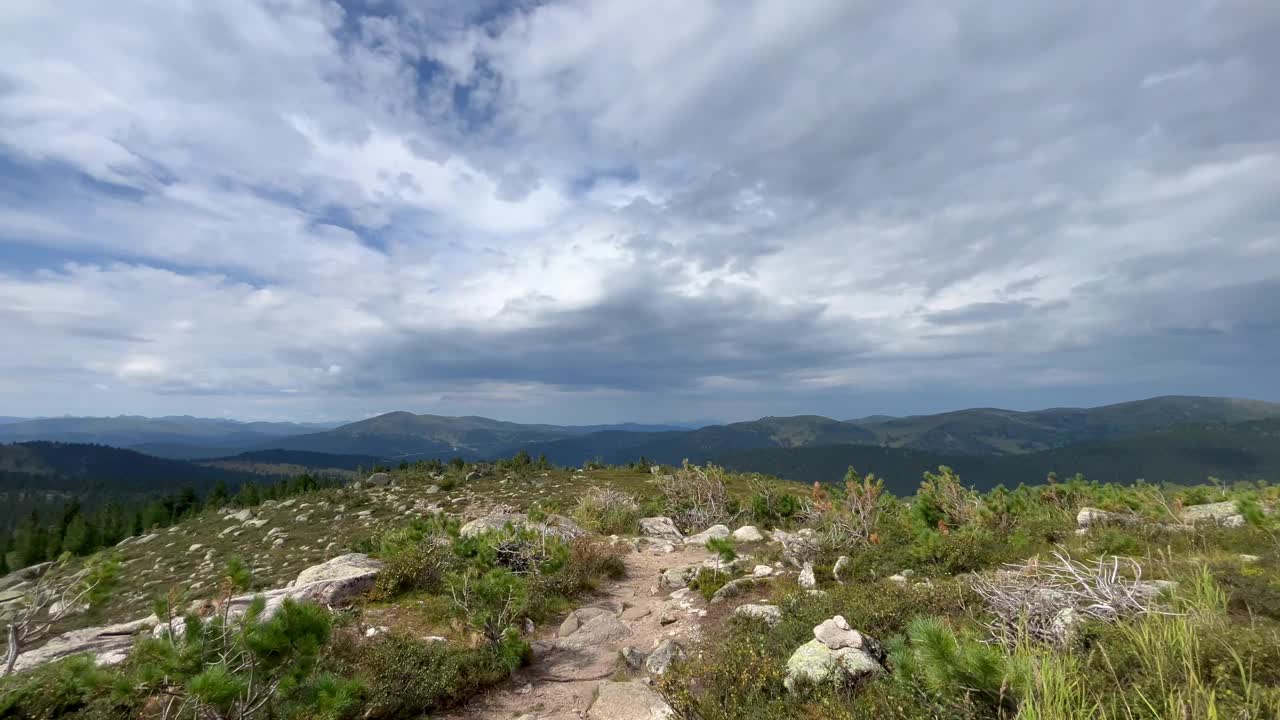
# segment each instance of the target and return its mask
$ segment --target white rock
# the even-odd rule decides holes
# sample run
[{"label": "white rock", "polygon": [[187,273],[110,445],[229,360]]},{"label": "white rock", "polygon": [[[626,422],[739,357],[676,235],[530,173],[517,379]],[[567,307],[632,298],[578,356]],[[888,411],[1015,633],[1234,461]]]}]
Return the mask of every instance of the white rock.
[{"label": "white rock", "polygon": [[733,531],[732,536],[735,541],[744,543],[753,542],[760,542],[765,540],[765,536],[757,527],[750,525],[745,525]]},{"label": "white rock", "polygon": [[851,628],[843,616],[836,615],[813,628],[813,634],[817,640],[833,650],[848,648],[861,649],[865,640],[858,631]]},{"label": "white rock", "polygon": [[771,566],[761,564],[755,566],[752,571],[752,577],[768,577],[774,574],[774,570]]},{"label": "white rock", "polygon": [[812,563],[805,562],[799,575],[798,580],[799,585],[803,588],[808,589],[816,588],[816,580]]},{"label": "white rock", "polygon": [[641,534],[646,537],[655,538],[678,542],[683,541],[683,535],[676,526],[671,518],[662,516],[642,518],[638,521]]},{"label": "white rock", "polygon": [[781,611],[779,607],[773,605],[763,604],[745,604],[734,609],[734,615],[740,617],[763,619],[769,625],[774,625],[782,619]]},{"label": "white rock", "polygon": [[732,534],[727,526],[720,524],[716,524],[697,534],[685,538],[684,543],[687,545],[705,545],[708,540],[727,538]]}]

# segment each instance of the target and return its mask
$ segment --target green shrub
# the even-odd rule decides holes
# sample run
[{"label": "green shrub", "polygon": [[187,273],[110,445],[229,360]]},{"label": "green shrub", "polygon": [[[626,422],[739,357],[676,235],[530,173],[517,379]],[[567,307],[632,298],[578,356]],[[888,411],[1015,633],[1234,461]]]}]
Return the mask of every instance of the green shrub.
[{"label": "green shrub", "polygon": [[472,567],[462,572],[451,574],[447,581],[448,590],[454,603],[474,630],[482,634],[492,643],[498,643],[509,628],[525,615],[530,605],[530,586],[528,580],[504,568],[495,568],[482,573]]},{"label": "green shrub", "polygon": [[918,618],[907,625],[906,642],[895,642],[890,649],[894,668],[907,681],[919,680],[942,702],[953,702],[964,708],[972,704],[984,709],[993,717],[1011,718],[1016,711],[1018,698],[1024,689],[1025,671],[1012,657],[1006,655],[1001,648],[958,633],[946,621],[936,618]]},{"label": "green shrub", "polygon": [[499,643],[478,648],[461,648],[445,642],[420,640],[404,633],[390,632],[369,640],[353,637],[340,644],[331,665],[333,674],[355,678],[362,687],[363,716],[371,718],[397,718],[422,716],[462,703],[481,689],[505,679],[528,659],[529,646],[515,635],[504,636]]},{"label": "green shrub", "polygon": [[409,591],[418,590],[434,591],[439,588],[445,576],[456,563],[452,544],[447,538],[432,536],[407,545],[399,545],[384,551],[381,557],[385,565],[376,580],[370,596],[376,600],[388,600]]},{"label": "green shrub", "polygon": [[732,573],[704,567],[699,569],[695,576],[689,581],[688,588],[695,590],[707,600],[711,600],[715,593],[732,579]]},{"label": "green shrub", "polygon": [[116,671],[98,667],[90,655],[77,655],[4,680],[0,688],[0,718],[11,718],[24,720],[51,720],[55,718],[77,718],[83,720],[94,720],[135,716],[142,703],[142,697],[132,692],[127,681]]}]

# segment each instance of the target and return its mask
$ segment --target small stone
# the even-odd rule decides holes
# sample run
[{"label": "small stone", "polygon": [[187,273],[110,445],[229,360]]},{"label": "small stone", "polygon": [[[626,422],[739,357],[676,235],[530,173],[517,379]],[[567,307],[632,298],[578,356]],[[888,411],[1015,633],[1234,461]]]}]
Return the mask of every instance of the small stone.
[{"label": "small stone", "polygon": [[644,667],[647,657],[643,652],[633,646],[628,645],[622,648],[620,654],[626,666],[631,670],[636,671],[640,670]]},{"label": "small stone", "polygon": [[852,629],[843,616],[838,615],[824,621],[813,629],[813,633],[816,639],[832,650],[838,650],[844,648],[860,649],[863,645],[863,636],[857,631]]}]

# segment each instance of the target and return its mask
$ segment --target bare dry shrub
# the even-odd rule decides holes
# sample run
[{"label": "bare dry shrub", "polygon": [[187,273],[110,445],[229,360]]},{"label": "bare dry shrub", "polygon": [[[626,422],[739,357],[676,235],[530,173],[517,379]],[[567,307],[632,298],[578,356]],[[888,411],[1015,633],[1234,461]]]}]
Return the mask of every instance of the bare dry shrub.
[{"label": "bare dry shrub", "polygon": [[732,509],[725,480],[727,476],[725,469],[709,463],[705,466],[691,465],[686,459],[682,466],[671,475],[660,477],[659,490],[663,495],[673,520],[683,532],[698,532],[712,525],[731,522],[737,514]]},{"label": "bare dry shrub", "polygon": [[975,591],[984,601],[993,616],[988,626],[995,638],[1013,648],[1024,638],[1047,643],[1063,643],[1070,624],[1080,619],[1092,619],[1110,622],[1123,618],[1149,614],[1171,614],[1160,602],[1160,584],[1141,580],[1142,568],[1138,561],[1125,557],[1099,557],[1091,565],[1075,561],[1064,550],[1057,550],[1047,562],[1034,558],[1024,565],[1012,565],[991,575],[977,578],[973,585]]}]

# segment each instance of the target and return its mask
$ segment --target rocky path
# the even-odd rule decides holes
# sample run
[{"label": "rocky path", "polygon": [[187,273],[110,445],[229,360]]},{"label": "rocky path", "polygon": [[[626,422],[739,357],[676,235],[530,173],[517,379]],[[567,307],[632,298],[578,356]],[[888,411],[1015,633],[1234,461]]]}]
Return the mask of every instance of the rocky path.
[{"label": "rocky path", "polygon": [[606,587],[585,605],[571,613],[561,626],[541,629],[533,642],[534,660],[509,682],[488,692],[466,707],[444,716],[450,720],[575,720],[592,716],[587,713],[600,682],[615,677],[624,666],[619,656],[623,649],[631,646],[647,654],[668,638],[686,646],[698,638],[700,613],[705,606],[700,597],[689,591],[674,594],[660,586],[661,574],[669,568],[698,564],[711,556],[702,546],[679,546],[676,552],[647,549],[625,555],[627,577]]}]

